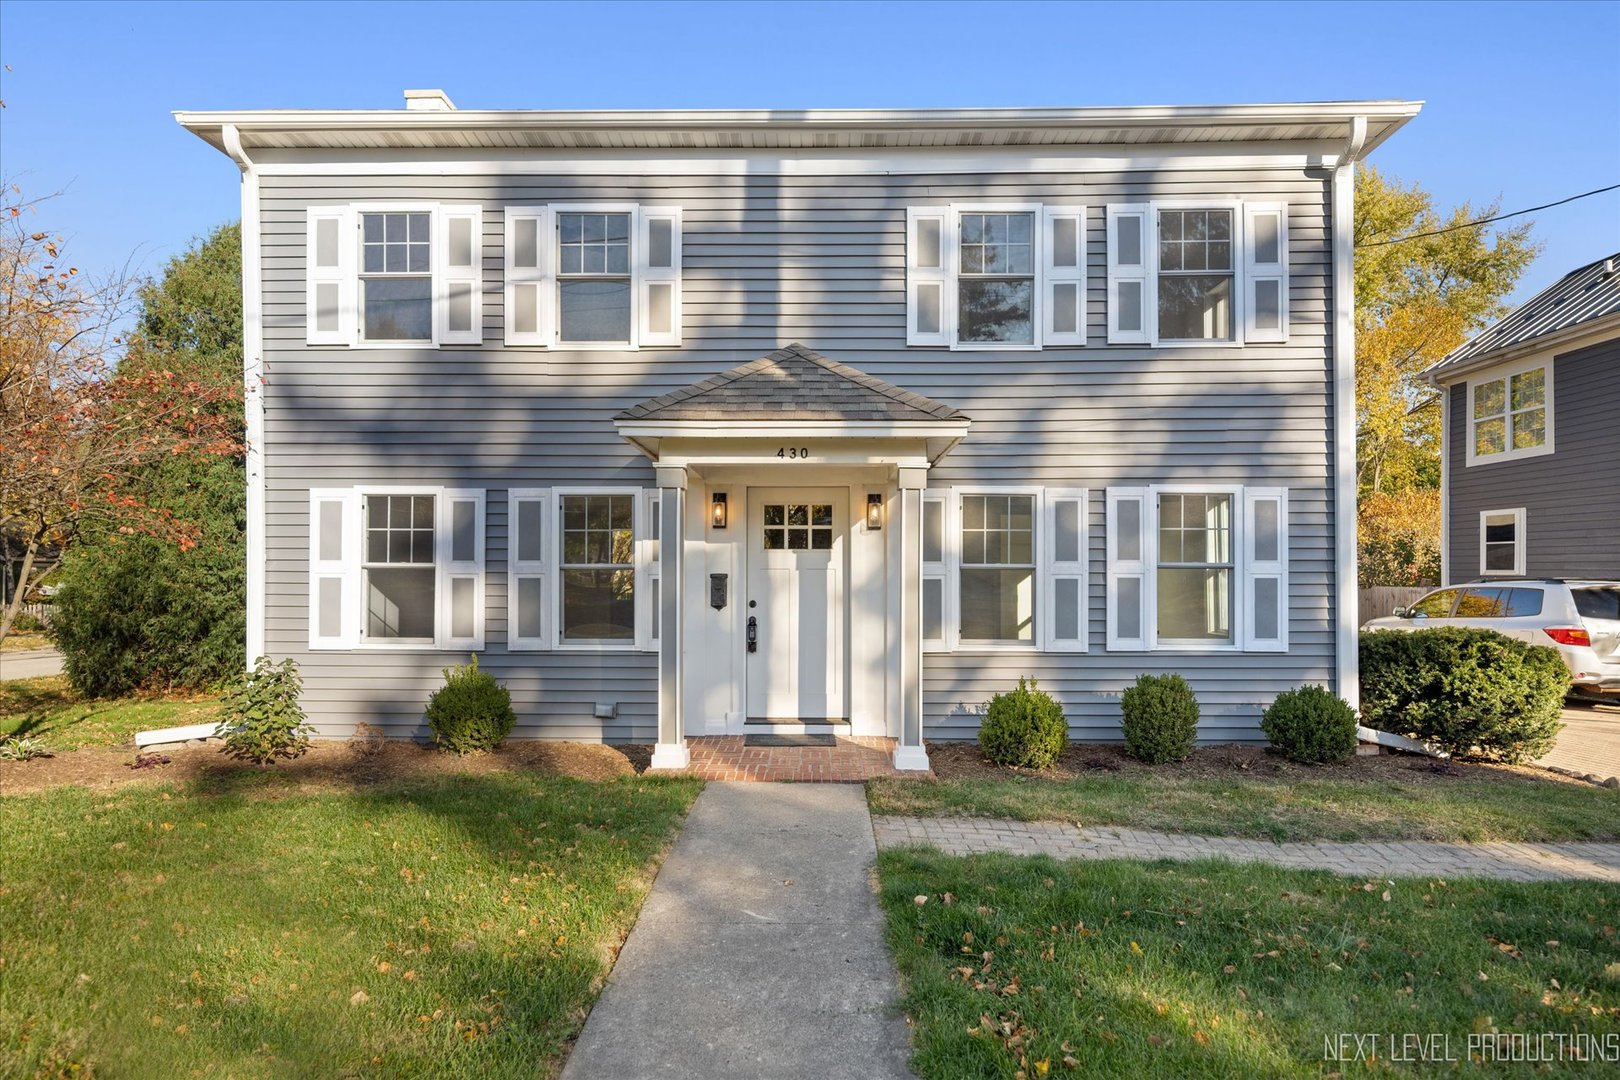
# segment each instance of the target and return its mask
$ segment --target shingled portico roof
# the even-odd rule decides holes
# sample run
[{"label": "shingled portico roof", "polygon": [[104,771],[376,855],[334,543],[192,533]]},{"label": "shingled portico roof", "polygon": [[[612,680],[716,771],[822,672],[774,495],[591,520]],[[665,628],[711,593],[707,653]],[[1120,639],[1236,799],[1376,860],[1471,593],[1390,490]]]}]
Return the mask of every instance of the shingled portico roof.
[{"label": "shingled portico roof", "polygon": [[796,342],[763,357],[668,394],[645,401],[616,415],[616,421],[670,422],[715,421],[814,421],[891,423],[941,421],[961,423],[967,419],[958,410],[829,359]]}]

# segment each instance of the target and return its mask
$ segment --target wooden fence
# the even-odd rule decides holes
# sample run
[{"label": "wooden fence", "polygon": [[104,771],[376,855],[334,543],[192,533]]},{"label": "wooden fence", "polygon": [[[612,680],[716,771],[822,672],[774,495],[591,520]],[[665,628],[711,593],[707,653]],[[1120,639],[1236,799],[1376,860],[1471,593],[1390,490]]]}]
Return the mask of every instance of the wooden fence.
[{"label": "wooden fence", "polygon": [[1371,619],[1390,615],[1395,608],[1408,606],[1431,590],[1432,586],[1422,587],[1372,587],[1359,589],[1359,600],[1358,626]]}]

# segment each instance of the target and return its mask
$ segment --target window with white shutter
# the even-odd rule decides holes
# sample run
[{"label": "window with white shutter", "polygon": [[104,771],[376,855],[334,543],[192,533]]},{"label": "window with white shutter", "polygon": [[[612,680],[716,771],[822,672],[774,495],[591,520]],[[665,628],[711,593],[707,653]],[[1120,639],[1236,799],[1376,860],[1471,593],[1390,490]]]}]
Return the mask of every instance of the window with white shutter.
[{"label": "window with white shutter", "polygon": [[508,651],[548,650],[552,643],[549,562],[549,517],[552,511],[550,489],[513,489],[508,494],[507,579]]},{"label": "window with white shutter", "polygon": [[907,345],[949,346],[954,339],[955,303],[952,267],[956,250],[954,216],[948,206],[908,207],[907,217]]},{"label": "window with white shutter", "polygon": [[1118,204],[1107,207],[1108,338],[1109,344],[1147,344],[1151,339],[1149,320],[1153,312],[1153,276],[1149,273],[1150,207],[1145,204]]},{"label": "window with white shutter", "polygon": [[354,262],[356,250],[354,213],[349,207],[310,207],[307,212],[306,257],[306,344],[350,345],[355,341],[356,279]]},{"label": "window with white shutter", "polygon": [[434,253],[437,282],[439,339],[440,344],[479,344],[482,340],[482,210],[476,206],[440,207],[438,222],[439,236]]},{"label": "window with white shutter", "polygon": [[1042,344],[1050,346],[1083,346],[1086,342],[1086,295],[1085,252],[1086,211],[1084,207],[1047,206],[1043,209],[1045,287],[1047,296]]},{"label": "window with white shutter", "polygon": [[1265,652],[1286,652],[1288,647],[1288,546],[1287,491],[1281,488],[1247,488],[1244,492],[1244,572],[1247,608],[1243,646],[1246,651]]},{"label": "window with white shutter", "polygon": [[636,256],[641,302],[639,306],[639,345],[643,347],[656,346],[679,346],[681,342],[681,278],[682,216],[680,207],[645,206],[640,209],[639,241]]},{"label": "window with white shutter", "polygon": [[1046,636],[1045,647],[1051,651],[1085,651],[1087,647],[1087,588],[1086,575],[1087,541],[1086,496],[1083,490],[1049,490],[1045,493],[1044,510],[1046,519],[1043,567],[1047,600]]},{"label": "window with white shutter", "polygon": [[504,320],[506,345],[549,347],[554,339],[554,259],[551,215],[548,207],[507,206],[505,210],[504,248],[505,252]]},{"label": "window with white shutter", "polygon": [[308,642],[311,650],[349,649],[357,645],[359,624],[358,587],[359,547],[359,494],[353,489],[315,489],[310,492],[309,515],[310,550],[309,559]]},{"label": "window with white shutter", "polygon": [[1249,203],[1244,206],[1244,261],[1247,296],[1244,338],[1250,342],[1284,342],[1289,334],[1287,214],[1285,204],[1275,202]]},{"label": "window with white shutter", "polygon": [[438,564],[440,609],[437,638],[439,648],[474,651],[484,648],[484,491],[447,490],[439,501],[439,545]]},{"label": "window with white shutter", "polygon": [[1111,488],[1106,494],[1107,620],[1107,648],[1111,651],[1147,651],[1152,637],[1151,627],[1153,580],[1150,572],[1151,508],[1148,488]]}]

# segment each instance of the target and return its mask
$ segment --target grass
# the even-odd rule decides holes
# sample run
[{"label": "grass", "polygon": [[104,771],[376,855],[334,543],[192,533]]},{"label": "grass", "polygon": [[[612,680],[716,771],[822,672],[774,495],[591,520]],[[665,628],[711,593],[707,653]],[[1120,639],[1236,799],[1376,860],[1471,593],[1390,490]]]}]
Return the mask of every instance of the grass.
[{"label": "grass", "polygon": [[143,695],[110,699],[79,699],[63,675],[0,682],[0,739],[14,735],[39,739],[54,753],[89,747],[130,745],[137,731],[213,721],[219,718],[219,699],[204,695]]},{"label": "grass", "polygon": [[970,779],[931,781],[882,777],[867,785],[872,813],[923,816],[963,815],[1080,822],[1089,826],[1113,825],[1206,835],[1226,835],[1276,840],[1371,840],[1518,841],[1609,840],[1620,838],[1620,791],[1512,774],[1365,780],[1335,778],[1271,780],[1260,777],[1217,779],[1180,777],[1172,765],[1152,774],[1136,776],[1083,776],[1061,781],[1034,779]]},{"label": "grass", "polygon": [[1,799],[0,966],[0,1075],[102,1075],[128,1077],[439,1076],[530,1077],[554,1074],[650,884],[650,870],[701,786],[693,780],[626,778],[605,783],[517,774],[447,776],[423,782],[314,795],[272,774],[236,774],[210,787],[133,787],[105,795],[74,788]]},{"label": "grass", "polygon": [[[915,1021],[913,1068],[926,1080],[1060,1076],[1287,1077],[1386,1073],[1394,1055],[1415,1057],[1401,1035],[1440,1033],[1427,1047],[1467,1060],[1470,1035],[1486,1031],[1596,1035],[1611,1056],[1620,1052],[1620,889],[1602,884],[1405,881],[1364,883],[1321,873],[1208,863],[1175,866],[1127,862],[1069,862],[999,855],[961,858],[911,848],[882,852],[879,863],[889,939],[903,976],[905,1008]],[[1375,1034],[1379,1063],[1338,1059],[1340,1034]],[[1394,1063],[1403,1077],[1461,1072],[1467,1064]],[[1552,1073],[1597,1076],[1602,1064],[1552,1062]]]},{"label": "grass", "polygon": [[14,630],[0,641],[0,652],[25,651],[49,648],[51,643],[48,637],[43,632]]}]

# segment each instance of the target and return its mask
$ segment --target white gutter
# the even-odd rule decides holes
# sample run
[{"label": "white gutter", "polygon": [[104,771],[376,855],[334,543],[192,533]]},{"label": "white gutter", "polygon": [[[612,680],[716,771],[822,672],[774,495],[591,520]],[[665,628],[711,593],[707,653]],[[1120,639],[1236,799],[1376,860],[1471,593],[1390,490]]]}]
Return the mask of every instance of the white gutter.
[{"label": "white gutter", "polygon": [[1332,175],[1334,328],[1333,333],[1334,394],[1334,490],[1336,614],[1335,669],[1338,695],[1359,711],[1359,640],[1357,586],[1354,285],[1353,274],[1354,244],[1354,167],[1366,148],[1367,122],[1364,115],[1352,118],[1350,135]]},{"label": "white gutter", "polygon": [[242,169],[241,226],[243,289],[243,337],[246,500],[246,665],[249,671],[265,650],[266,582],[266,522],[264,460],[264,374],[262,328],[262,281],[260,240],[259,183],[254,164],[243,148],[237,125],[226,123],[221,130],[225,151]]},{"label": "white gutter", "polygon": [[163,745],[225,736],[230,729],[226,728],[222,722],[213,722],[137,732],[134,739],[137,748],[154,745]]}]

